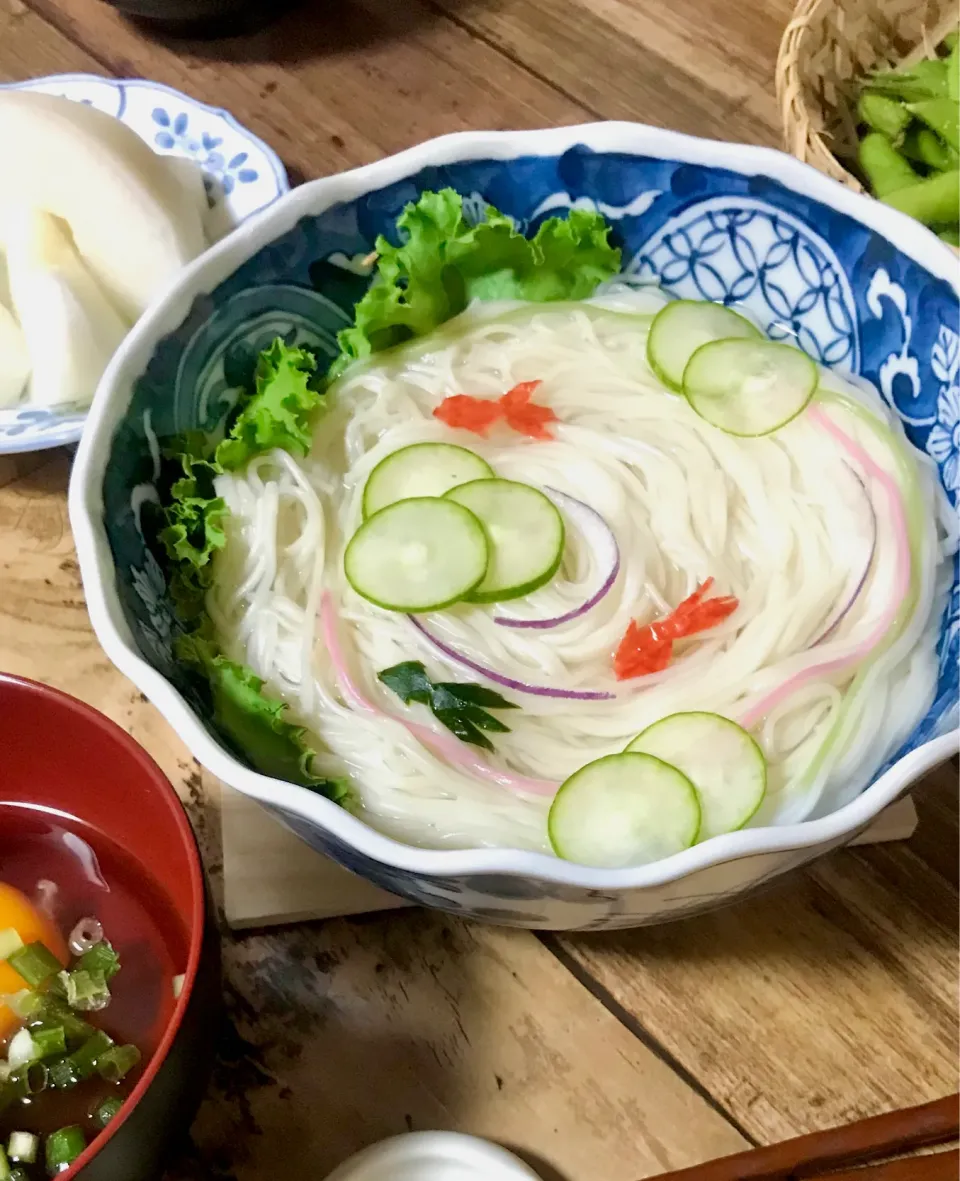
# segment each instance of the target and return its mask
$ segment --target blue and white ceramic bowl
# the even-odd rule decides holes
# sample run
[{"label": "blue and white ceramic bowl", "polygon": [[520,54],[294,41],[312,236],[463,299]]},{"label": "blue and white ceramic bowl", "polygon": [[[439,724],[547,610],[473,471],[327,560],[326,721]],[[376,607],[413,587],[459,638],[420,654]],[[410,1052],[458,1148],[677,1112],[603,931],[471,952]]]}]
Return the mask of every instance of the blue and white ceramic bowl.
[{"label": "blue and white ceramic bowl", "polygon": [[[29,80],[0,87],[51,94],[90,105],[124,122],[159,154],[186,158],[200,165],[210,206],[207,233],[217,238],[271,204],[290,188],[284,167],[272,149],[243,127],[227,112],[202,103],[161,84],[139,79],[117,80],[82,74],[64,74]],[[0,454],[39,450],[76,442],[80,437],[88,413],[67,407],[52,410],[24,404],[0,409]]]},{"label": "blue and white ceramic bowl", "polygon": [[775,151],[703,141],[633,124],[611,123],[542,132],[468,133],[446,137],[349,173],[312,182],[293,192],[188,268],[174,289],[141,320],[107,372],[96,397],[74,470],[70,509],[91,618],[107,654],[164,714],[200,761],[224,781],[261,802],[310,845],[386,889],[422,904],[518,926],[597,929],[657,922],[715,907],[850,840],[924,772],[957,749],[959,603],[957,582],[942,622],[940,683],[936,703],[897,756],[860,797],[832,815],[797,825],[732,832],[652,865],[622,870],[589,869],[535,853],[500,850],[434,851],[405,846],[377,833],[323,797],[252,771],[223,747],[170,656],[176,626],[162,576],[138,530],[138,505],[154,494],[151,438],[212,422],[229,404],[235,366],[276,334],[329,351],[367,281],[357,263],[420,190],[451,186],[473,201],[489,201],[529,227],[549,213],[575,205],[599,209],[616,224],[625,244],[625,273],[638,283],[660,282],[678,295],[743,302],[766,325],[787,325],[817,360],[870,378],[902,419],[914,444],[934,457],[954,504],[960,482],[960,361],[956,257],[922,226]]}]

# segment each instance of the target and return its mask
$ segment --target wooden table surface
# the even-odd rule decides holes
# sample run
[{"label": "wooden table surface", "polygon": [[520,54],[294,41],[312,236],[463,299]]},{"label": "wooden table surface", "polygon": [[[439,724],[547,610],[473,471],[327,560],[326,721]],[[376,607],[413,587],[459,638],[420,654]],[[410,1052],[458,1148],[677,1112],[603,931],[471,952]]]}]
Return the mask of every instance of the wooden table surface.
[{"label": "wooden table surface", "polygon": [[[170,1181],[261,1181],[268,1178],[321,1178],[350,1151],[404,1129],[453,1128],[487,1135],[521,1151],[548,1181],[631,1181],[739,1149],[946,1094],[956,1086],[957,820],[955,766],[932,775],[916,792],[921,824],[910,843],[836,854],[736,908],[663,928],[584,936],[547,936],[477,926],[440,914],[410,911],[224,938],[227,1019],[211,1092]],[[519,128],[622,117],[736,141],[778,142],[772,68],[790,0],[347,0],[310,4],[259,35],[230,42],[198,44],[152,41],[96,0],[0,0],[0,81],[67,71],[151,77],[228,109],[277,148],[296,177],[310,177],[360,164],[442,132],[471,128]],[[47,681],[95,704],[133,733],[162,764],[188,804],[216,888],[219,870],[216,782],[197,765],[149,703],[107,662],[90,631],[66,514],[67,452],[0,459],[0,668]]]}]

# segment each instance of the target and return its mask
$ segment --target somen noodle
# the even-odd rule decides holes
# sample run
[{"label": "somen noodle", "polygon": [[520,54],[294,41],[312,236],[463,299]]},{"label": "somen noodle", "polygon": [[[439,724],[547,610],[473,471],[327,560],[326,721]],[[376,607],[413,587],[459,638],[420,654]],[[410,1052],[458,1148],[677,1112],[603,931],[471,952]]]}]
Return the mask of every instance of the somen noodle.
[{"label": "somen noodle", "polygon": [[[931,463],[912,448],[875,392],[822,370],[816,404],[777,431],[757,438],[740,438],[711,425],[654,375],[645,359],[649,326],[662,296],[623,290],[590,302],[475,306],[426,337],[354,365],[332,386],[305,459],[277,448],[215,479],[229,511],[206,605],[226,656],[253,669],[307,729],[320,773],[350,778],[349,808],[380,830],[415,844],[437,847],[508,846],[548,851],[549,789],[592,761],[620,750],[651,723],[679,711],[709,711],[739,722],[756,738],[767,761],[767,792],[752,825],[789,823],[833,810],[860,792],[930,707],[936,688],[938,624],[950,577],[943,557],[955,547],[955,529]],[[453,441],[477,453],[500,477],[556,492],[566,527],[562,566],[551,582],[528,595],[495,605],[463,603],[422,616],[382,609],[355,592],[344,575],[344,549],[360,525],[365,482],[381,460],[409,444]],[[450,733],[423,706],[405,707],[377,673],[405,661],[421,661],[435,682],[490,681],[470,668],[496,670],[496,688],[514,705],[489,757],[450,758]],[[670,665],[646,676],[617,680],[611,656],[631,622],[661,619],[710,578],[715,593],[739,599],[737,610],[708,631],[676,640]],[[490,398],[531,380],[540,382],[535,399],[557,415],[551,439],[535,440],[495,426],[486,437],[451,429],[432,414],[445,398],[461,393]],[[566,496],[594,511],[614,537],[620,563],[608,593],[578,615],[609,572],[581,517],[562,511]],[[563,618],[546,629],[508,623]]]}]

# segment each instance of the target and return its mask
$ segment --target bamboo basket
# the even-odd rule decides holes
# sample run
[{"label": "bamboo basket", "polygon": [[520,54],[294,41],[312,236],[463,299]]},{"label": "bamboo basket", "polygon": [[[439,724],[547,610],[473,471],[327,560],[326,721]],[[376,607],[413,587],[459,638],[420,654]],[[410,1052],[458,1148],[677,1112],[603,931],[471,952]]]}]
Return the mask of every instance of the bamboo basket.
[{"label": "bamboo basket", "polygon": [[957,0],[800,0],[781,41],[776,72],[777,96],[782,118],[786,150],[857,191],[864,191],[860,181],[845,165],[855,157],[857,144],[855,110],[861,78],[870,70],[908,64],[927,55],[960,21]]}]

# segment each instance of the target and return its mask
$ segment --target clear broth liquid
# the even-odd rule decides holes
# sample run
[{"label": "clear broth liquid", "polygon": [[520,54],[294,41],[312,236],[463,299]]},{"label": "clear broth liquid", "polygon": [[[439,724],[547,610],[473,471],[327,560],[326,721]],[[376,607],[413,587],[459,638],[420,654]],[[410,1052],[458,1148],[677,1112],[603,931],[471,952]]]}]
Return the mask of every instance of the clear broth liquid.
[{"label": "clear broth liquid", "polygon": [[[81,1016],[109,1034],[118,1044],[131,1043],[141,1049],[142,1061],[119,1085],[110,1085],[96,1077],[68,1091],[45,1090],[28,1104],[15,1104],[0,1115],[0,1138],[4,1143],[11,1131],[22,1129],[42,1136],[68,1124],[81,1124],[90,1143],[98,1131],[89,1115],[106,1096],[127,1097],[156,1050],[174,1010],[173,979],[186,970],[189,942],[188,930],[164,891],[122,847],[77,820],[31,808],[0,810],[0,880],[19,889],[36,904],[46,891],[51,895],[48,907],[65,939],[81,918],[95,916],[120,957],[121,970],[111,983],[112,1000],[106,1010]],[[54,892],[42,883],[53,883]]]}]

